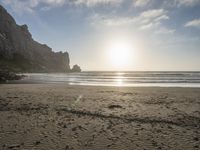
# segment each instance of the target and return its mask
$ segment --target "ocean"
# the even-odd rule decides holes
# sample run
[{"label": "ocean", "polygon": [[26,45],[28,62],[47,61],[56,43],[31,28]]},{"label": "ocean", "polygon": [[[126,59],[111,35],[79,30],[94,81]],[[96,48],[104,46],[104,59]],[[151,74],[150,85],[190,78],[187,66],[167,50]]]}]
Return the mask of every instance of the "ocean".
[{"label": "ocean", "polygon": [[190,87],[200,87],[200,72],[143,72],[139,71],[119,72],[107,72],[93,71],[89,71],[91,72],[71,73],[29,73],[24,75],[28,76],[21,81],[17,82],[24,83],[59,83],[73,85],[78,85],[99,86],[115,86],[136,87]]}]

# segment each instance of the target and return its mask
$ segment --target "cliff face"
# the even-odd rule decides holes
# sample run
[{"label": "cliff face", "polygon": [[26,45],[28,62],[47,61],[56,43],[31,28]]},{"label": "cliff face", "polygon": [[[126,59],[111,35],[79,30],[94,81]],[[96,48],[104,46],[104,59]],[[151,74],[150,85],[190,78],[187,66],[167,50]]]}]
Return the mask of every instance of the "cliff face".
[{"label": "cliff face", "polygon": [[17,72],[69,72],[70,68],[69,63],[70,63],[69,56],[67,52],[53,52],[51,48],[44,44],[41,44],[33,40],[33,39],[28,29],[27,25],[23,25],[21,26],[17,25],[15,21],[11,15],[0,5],[0,67],[1,69],[5,69]]}]

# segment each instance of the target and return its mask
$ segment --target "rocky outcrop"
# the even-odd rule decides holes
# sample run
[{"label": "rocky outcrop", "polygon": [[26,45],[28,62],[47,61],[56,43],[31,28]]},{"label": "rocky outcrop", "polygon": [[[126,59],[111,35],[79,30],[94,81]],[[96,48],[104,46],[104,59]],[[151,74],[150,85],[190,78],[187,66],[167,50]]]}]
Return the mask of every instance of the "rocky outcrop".
[{"label": "rocky outcrop", "polygon": [[31,34],[28,29],[28,25],[17,25],[15,21],[11,15],[0,5],[0,68],[16,72],[71,72],[70,67],[69,62],[70,64],[69,54],[66,52],[53,52],[51,48],[44,44],[39,43],[33,39]]},{"label": "rocky outcrop", "polygon": [[71,72],[81,72],[81,70],[80,66],[76,65],[75,64],[71,70]]},{"label": "rocky outcrop", "polygon": [[18,75],[12,72],[3,70],[0,70],[0,83],[3,83],[9,80],[19,80],[25,77],[24,75]]}]

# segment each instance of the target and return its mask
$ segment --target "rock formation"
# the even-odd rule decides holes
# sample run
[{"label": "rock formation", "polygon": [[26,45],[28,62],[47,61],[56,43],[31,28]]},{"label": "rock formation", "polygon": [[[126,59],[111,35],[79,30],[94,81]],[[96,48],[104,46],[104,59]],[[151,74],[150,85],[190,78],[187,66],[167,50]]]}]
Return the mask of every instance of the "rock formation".
[{"label": "rock formation", "polygon": [[31,34],[28,29],[28,25],[17,25],[15,21],[11,15],[0,5],[0,68],[16,72],[71,72],[70,67],[69,62],[70,64],[69,54],[66,52],[53,52],[51,48],[44,44],[39,43],[33,39]]},{"label": "rock formation", "polygon": [[19,80],[25,77],[24,75],[18,75],[14,73],[9,71],[3,70],[0,69],[0,83],[3,83],[9,80]]},{"label": "rock formation", "polygon": [[81,72],[81,70],[80,66],[76,65],[75,64],[71,70],[71,72]]}]

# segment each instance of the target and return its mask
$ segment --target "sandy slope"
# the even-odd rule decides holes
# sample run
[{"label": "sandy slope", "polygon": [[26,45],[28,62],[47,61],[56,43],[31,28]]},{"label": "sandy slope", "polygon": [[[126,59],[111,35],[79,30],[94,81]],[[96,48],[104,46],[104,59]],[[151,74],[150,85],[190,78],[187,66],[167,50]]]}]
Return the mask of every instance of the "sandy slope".
[{"label": "sandy slope", "polygon": [[5,84],[0,86],[0,149],[54,149],[62,150],[69,149],[94,150],[111,149],[125,150],[128,149],[174,149],[178,150],[185,149],[200,149],[200,89],[190,88],[152,88],[98,87],[74,86],[70,86],[59,84]]}]

